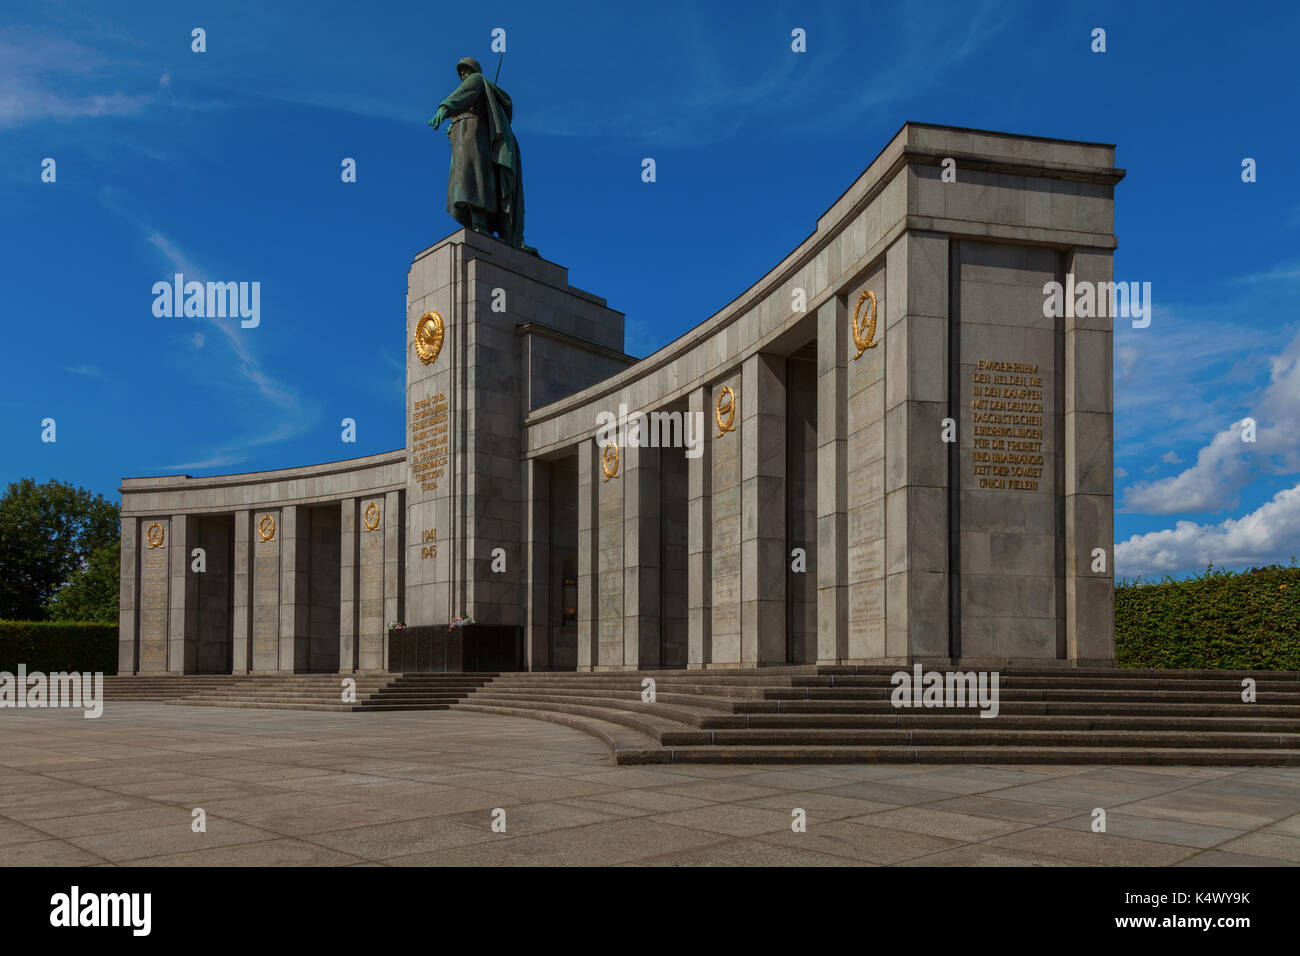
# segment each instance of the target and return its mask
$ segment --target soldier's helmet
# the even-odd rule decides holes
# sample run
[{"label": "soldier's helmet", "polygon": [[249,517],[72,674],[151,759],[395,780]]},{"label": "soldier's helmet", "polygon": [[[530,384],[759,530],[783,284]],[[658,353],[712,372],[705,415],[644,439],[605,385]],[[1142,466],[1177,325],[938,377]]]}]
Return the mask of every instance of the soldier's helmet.
[{"label": "soldier's helmet", "polygon": [[460,60],[457,65],[457,73],[459,77],[463,71],[467,70],[472,73],[482,73],[481,67],[477,60],[471,57],[465,57]]}]

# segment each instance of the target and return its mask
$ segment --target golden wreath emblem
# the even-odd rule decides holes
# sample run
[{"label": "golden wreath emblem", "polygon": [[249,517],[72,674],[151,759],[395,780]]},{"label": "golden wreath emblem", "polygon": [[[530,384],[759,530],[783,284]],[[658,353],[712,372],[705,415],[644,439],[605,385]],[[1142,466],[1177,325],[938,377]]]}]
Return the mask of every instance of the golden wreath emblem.
[{"label": "golden wreath emblem", "polygon": [[417,324],[414,343],[419,357],[423,364],[427,365],[433,363],[440,352],[444,339],[444,322],[439,313],[431,311],[425,313]]},{"label": "golden wreath emblem", "polygon": [[[851,329],[854,343],[857,350],[855,358],[860,358],[866,349],[876,347],[879,343],[874,340],[877,324],[877,302],[873,290],[864,290],[858,300],[851,322]],[[869,301],[870,305],[869,312],[863,312],[862,307],[864,303]],[[861,312],[863,322],[859,324],[859,316]]]},{"label": "golden wreath emblem", "polygon": [[619,465],[620,454],[616,443],[610,442],[604,448],[602,452],[601,463],[602,470],[604,474],[604,482],[617,477]]},{"label": "golden wreath emblem", "polygon": [[727,432],[735,430],[734,421],[736,409],[736,397],[734,391],[729,386],[723,386],[718,395],[715,412],[716,423],[719,429],[717,437],[721,437]]}]

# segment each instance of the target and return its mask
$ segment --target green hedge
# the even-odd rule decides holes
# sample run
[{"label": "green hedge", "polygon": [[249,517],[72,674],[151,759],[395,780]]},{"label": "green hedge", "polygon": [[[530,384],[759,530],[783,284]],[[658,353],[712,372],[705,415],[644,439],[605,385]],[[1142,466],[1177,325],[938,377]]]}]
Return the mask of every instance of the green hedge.
[{"label": "green hedge", "polygon": [[118,626],[112,624],[52,621],[48,622],[0,621],[0,671],[15,673],[19,663],[25,664],[28,672],[39,671],[46,673],[60,671],[99,672],[116,675],[118,656]]},{"label": "green hedge", "polygon": [[1147,668],[1300,670],[1300,567],[1271,566],[1237,573],[1210,568],[1203,574],[1183,580],[1119,581],[1115,591],[1115,628],[1117,664],[1124,667]]}]

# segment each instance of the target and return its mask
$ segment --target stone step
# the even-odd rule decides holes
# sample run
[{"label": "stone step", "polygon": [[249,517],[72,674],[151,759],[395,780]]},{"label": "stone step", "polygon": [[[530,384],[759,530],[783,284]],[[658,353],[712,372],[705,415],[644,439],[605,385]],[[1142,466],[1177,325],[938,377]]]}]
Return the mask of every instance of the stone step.
[{"label": "stone step", "polygon": [[350,712],[360,709],[357,704],[333,704],[302,702],[227,700],[216,699],[210,700],[200,700],[180,698],[163,701],[167,705],[259,709],[273,709],[342,712]]},{"label": "stone step", "polygon": [[560,711],[525,710],[500,704],[474,703],[455,704],[455,710],[460,710],[544,720],[582,731],[604,742],[611,750],[618,764],[654,764],[670,762],[671,752],[659,745],[657,739],[627,726],[584,715],[571,714]]},{"label": "stone step", "polygon": [[523,713],[552,714],[567,714],[586,717],[605,722],[621,725],[655,741],[657,746],[662,733],[682,730],[683,724],[662,717],[609,708],[582,705],[556,704],[542,702],[494,701],[471,699],[450,705],[452,709],[463,709],[467,707],[499,707]]},{"label": "stone step", "polygon": [[[475,697],[509,697],[522,700],[544,700],[557,703],[598,704],[606,706],[635,705],[642,704],[640,692],[594,692],[586,694],[570,694],[559,691],[551,692],[528,688],[500,689],[495,683],[473,693]],[[690,695],[658,694],[656,699],[658,704],[678,705],[702,713],[731,713],[731,705],[726,701],[698,697]]]},{"label": "stone step", "polygon": [[[797,764],[852,763],[996,764],[1001,765],[1030,764],[1228,766],[1300,766],[1300,750],[1173,749],[1070,747],[909,747],[737,746],[669,747],[669,763],[793,763]],[[633,764],[637,762],[631,754],[616,757],[619,764]]]},{"label": "stone step", "polygon": [[[1031,664],[1015,664],[996,668],[1000,673],[1036,677],[1051,677],[1144,678],[1151,677],[1165,679],[1221,679],[1238,681],[1242,678],[1300,680],[1300,671],[1288,670],[1263,671],[1257,670],[1157,669],[1146,669],[1111,667],[1049,667]],[[868,675],[891,674],[899,670],[912,670],[913,664],[893,665],[818,665],[813,672],[819,675]],[[977,668],[945,664],[923,664],[924,670],[969,670]]]},{"label": "stone step", "polygon": [[[1122,702],[1147,700],[1157,702],[1241,702],[1241,689],[1218,691],[1142,690],[1067,688],[1021,690],[999,688],[1000,701],[1107,701]],[[893,689],[808,687],[810,688],[765,688],[764,699],[781,700],[865,700],[890,699]],[[1300,706],[1300,693],[1286,693],[1260,690],[1258,696],[1259,701]]]},{"label": "stone step", "polygon": [[431,711],[448,709],[448,703],[391,704],[371,705],[364,701],[354,704],[275,700],[263,701],[179,698],[163,701],[168,705],[226,707],[254,709],[272,709],[339,712],[398,711]]},{"label": "stone step", "polygon": [[445,671],[447,672],[415,672],[395,673],[388,675],[395,680],[413,680],[464,679],[491,680],[502,676],[500,672]]},{"label": "stone step", "polygon": [[1204,717],[1167,716],[1123,717],[1103,716],[1010,716],[1001,713],[996,719],[980,718],[977,712],[965,714],[913,714],[897,711],[889,714],[750,714],[719,718],[705,716],[699,726],[703,729],[734,728],[738,726],[760,729],[778,729],[880,727],[917,728],[960,728],[983,725],[999,729],[1126,730],[1177,730],[1288,733],[1300,733],[1300,718]]},{"label": "stone step", "polygon": [[775,746],[891,746],[942,747],[1085,747],[1089,746],[1171,748],[1300,750],[1300,734],[1105,730],[1083,731],[971,729],[965,730],[913,729],[812,729],[764,729],[669,731],[659,735],[663,746],[719,745],[730,746],[770,745]]},{"label": "stone step", "polygon": [[[245,703],[250,705],[279,703],[292,704],[302,703],[307,704],[344,704],[339,694],[309,696],[305,695],[263,695],[235,696],[215,694],[191,695],[175,699],[200,704],[221,702],[232,703]],[[459,698],[447,697],[446,702]],[[357,703],[364,703],[359,697]]]},{"label": "stone step", "polygon": [[472,693],[487,685],[432,684],[428,685],[387,684],[378,688],[382,693],[401,694],[450,693]]},{"label": "stone step", "polygon": [[[1023,688],[999,686],[1000,701],[1072,700],[1125,702],[1147,700],[1162,702],[1240,702],[1242,688],[1229,684],[1218,690],[1186,690],[1151,688],[1094,688],[1076,685],[1053,687]],[[690,684],[663,681],[656,684],[657,694],[671,693],[773,700],[888,700],[894,693],[893,686],[866,687],[790,686],[694,683]],[[634,694],[639,697],[641,690],[639,682],[615,685],[610,682],[591,683],[583,681],[537,681],[516,679],[491,682],[496,689],[561,690],[575,694]],[[1283,692],[1262,685],[1257,689],[1259,702],[1300,705],[1300,692]]]},{"label": "stone step", "polygon": [[[1242,687],[1240,680],[1115,678],[1097,678],[1088,676],[1030,677],[1019,674],[999,674],[999,691],[1048,689],[1129,690],[1165,690],[1226,692],[1240,694]],[[892,692],[895,684],[885,676],[866,677],[792,678],[789,687],[882,688]],[[1300,693],[1300,681],[1287,679],[1256,679],[1257,689],[1261,692]]]},{"label": "stone step", "polygon": [[383,711],[426,711],[447,710],[454,701],[430,701],[387,703],[378,703],[367,700],[361,702],[359,707],[354,709],[364,712]]},{"label": "stone step", "polygon": [[[999,713],[1005,715],[1149,716],[1199,716],[1232,717],[1248,714],[1258,717],[1300,718],[1300,707],[1288,705],[1252,704],[1243,703],[1202,705],[1179,703],[1039,702],[1001,702]],[[869,701],[802,701],[738,701],[733,704],[735,713],[834,714],[925,713],[929,708],[892,708],[889,700]],[[979,713],[977,708],[937,708],[930,712],[956,713]]]},{"label": "stone step", "polygon": [[512,705],[527,706],[537,703],[559,706],[574,706],[621,710],[674,722],[682,725],[699,727],[706,720],[728,727],[744,728],[746,718],[734,715],[721,715],[713,711],[692,707],[683,707],[660,700],[655,703],[642,702],[639,698],[634,701],[599,699],[586,700],[579,698],[555,695],[481,691],[464,699],[474,701],[508,702]]}]

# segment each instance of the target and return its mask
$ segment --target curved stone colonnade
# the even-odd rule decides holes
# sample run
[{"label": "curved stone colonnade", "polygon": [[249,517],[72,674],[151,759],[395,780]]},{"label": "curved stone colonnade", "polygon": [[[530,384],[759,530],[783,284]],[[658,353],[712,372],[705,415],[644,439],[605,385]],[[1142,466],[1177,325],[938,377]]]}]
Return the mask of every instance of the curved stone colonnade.
[{"label": "curved stone colonnade", "polygon": [[[1105,663],[1113,659],[1112,571],[1093,572],[1095,548],[1109,557],[1112,545],[1111,318],[1044,316],[1044,284],[1071,275],[1078,284],[1111,280],[1114,184],[1122,177],[1109,146],[907,124],[787,258],[720,313],[630,369],[530,414],[525,423],[530,487],[541,492],[556,465],[577,471],[577,667],[593,669],[948,660],[995,665],[1013,660]],[[598,415],[621,407],[646,412],[677,409],[703,415],[708,426],[699,458],[654,448],[622,448],[619,475],[610,479],[593,432]],[[548,602],[543,547],[536,546],[527,594],[534,662],[544,666]],[[530,525],[545,527],[547,496],[530,493]],[[738,410],[729,430],[717,418],[733,404]],[[955,442],[943,442],[945,418],[955,423]],[[955,160],[955,181],[943,181],[946,159]],[[806,571],[795,571],[798,547],[807,553]],[[1017,407],[1012,422],[992,404]]]},{"label": "curved stone colonnade", "polygon": [[162,477],[125,479],[122,486],[122,582],[120,605],[118,673],[236,673],[381,671],[385,669],[384,625],[399,618],[402,595],[402,521],[385,521],[389,514],[399,515],[407,472],[404,450],[354,460],[267,472],[206,478]]},{"label": "curved stone colonnade", "polygon": [[[818,222],[815,232],[742,296],[682,337],[639,362],[623,354],[623,316],[567,282],[567,270],[462,230],[417,255],[407,279],[407,449],[346,463],[223,478],[128,479],[123,485],[122,670],[218,671],[223,648],[234,672],[387,670],[386,621],[443,628],[456,616],[517,633],[523,667],[595,670],[960,660],[970,666],[1026,661],[1081,665],[1112,661],[1111,317],[1045,313],[1045,283],[1109,283],[1113,249],[1114,147],[907,123]],[[176,542],[210,541],[229,584],[188,571],[178,549],[162,559],[141,538],[155,522]],[[256,522],[276,511],[278,552],[264,554]]]}]

